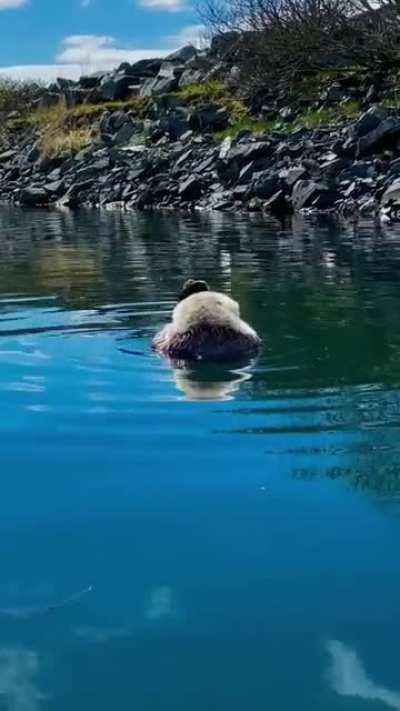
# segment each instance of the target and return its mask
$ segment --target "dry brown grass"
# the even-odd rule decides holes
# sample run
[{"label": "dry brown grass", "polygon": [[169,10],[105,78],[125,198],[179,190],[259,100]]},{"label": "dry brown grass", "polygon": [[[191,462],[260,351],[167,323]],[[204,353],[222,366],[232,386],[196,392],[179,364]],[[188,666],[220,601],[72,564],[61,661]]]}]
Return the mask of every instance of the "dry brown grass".
[{"label": "dry brown grass", "polygon": [[143,115],[148,104],[148,99],[135,98],[124,102],[107,102],[99,104],[85,104],[69,109],[64,102],[48,109],[38,109],[25,118],[27,123],[39,129],[42,156],[51,157],[67,154],[73,155],[89,145],[97,133],[96,123],[105,110],[114,111],[121,110],[134,112],[138,117]]},{"label": "dry brown grass", "polygon": [[73,155],[89,145],[93,136],[93,132],[90,125],[79,125],[78,121],[75,125],[70,120],[69,111],[64,103],[60,104],[50,109],[45,109],[37,110],[28,117],[28,122],[35,126],[39,129],[40,137],[40,146],[43,157],[53,157],[61,155]]}]

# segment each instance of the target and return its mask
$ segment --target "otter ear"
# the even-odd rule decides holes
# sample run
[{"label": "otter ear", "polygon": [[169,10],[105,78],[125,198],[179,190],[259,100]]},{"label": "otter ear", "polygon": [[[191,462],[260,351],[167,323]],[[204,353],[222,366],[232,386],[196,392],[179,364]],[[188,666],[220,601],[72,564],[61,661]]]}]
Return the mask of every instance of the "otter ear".
[{"label": "otter ear", "polygon": [[179,302],[185,299],[193,294],[205,291],[209,291],[209,287],[207,282],[200,280],[188,279],[184,284],[181,292],[179,296]]}]

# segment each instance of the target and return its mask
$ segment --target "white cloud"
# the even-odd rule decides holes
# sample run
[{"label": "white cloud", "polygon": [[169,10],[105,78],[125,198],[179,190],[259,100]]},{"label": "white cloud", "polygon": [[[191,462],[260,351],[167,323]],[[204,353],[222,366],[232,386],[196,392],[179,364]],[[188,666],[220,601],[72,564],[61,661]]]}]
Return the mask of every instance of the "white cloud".
[{"label": "white cloud", "polygon": [[166,56],[170,51],[170,49],[143,49],[118,47],[114,38],[105,35],[101,36],[95,35],[74,35],[66,38],[63,42],[63,48],[56,58],[57,62],[64,64],[80,65],[82,73],[104,69],[111,69],[116,67],[120,63],[126,61],[132,63],[142,59]]},{"label": "white cloud", "polygon": [[168,36],[167,40],[172,46],[181,47],[191,44],[197,48],[203,48],[207,43],[205,38],[206,30],[205,26],[201,24],[193,24],[185,26],[175,34]]},{"label": "white cloud", "polygon": [[0,0],[0,12],[1,10],[10,9],[15,9],[23,6],[27,4],[28,0]]},{"label": "white cloud", "polygon": [[51,65],[19,65],[0,68],[0,76],[18,80],[38,80],[46,83],[53,81],[58,77],[74,79],[78,79],[82,73],[82,68],[78,65],[69,65],[53,64]]},{"label": "white cloud", "polygon": [[187,5],[186,0],[139,0],[139,5],[145,8],[155,10],[162,10],[172,12],[176,12],[183,11],[187,9]]},{"label": "white cloud", "polygon": [[35,711],[38,707],[46,698],[33,682],[39,670],[39,659],[35,652],[23,648],[13,647],[9,648],[0,648],[0,697],[3,701],[4,705],[4,709],[11,711]]},{"label": "white cloud", "polygon": [[400,692],[390,690],[374,682],[368,675],[361,660],[355,651],[341,642],[334,640],[330,640],[327,644],[327,650],[331,657],[331,662],[329,672],[329,678],[330,684],[335,692],[342,696],[357,697],[367,701],[379,701],[396,711],[400,711]]},{"label": "white cloud", "polygon": [[[0,76],[5,76],[16,79],[34,79],[46,82],[54,81],[58,77],[78,79],[81,75],[97,71],[113,69],[123,62],[134,63],[138,60],[165,56],[189,43],[201,48],[204,44],[202,37],[205,27],[199,23],[183,27],[178,33],[161,38],[161,47],[145,49],[129,46],[120,46],[115,38],[105,35],[72,35],[65,38],[53,64],[35,65],[18,65],[7,67],[0,67]],[[90,1],[82,0],[82,3]]]}]

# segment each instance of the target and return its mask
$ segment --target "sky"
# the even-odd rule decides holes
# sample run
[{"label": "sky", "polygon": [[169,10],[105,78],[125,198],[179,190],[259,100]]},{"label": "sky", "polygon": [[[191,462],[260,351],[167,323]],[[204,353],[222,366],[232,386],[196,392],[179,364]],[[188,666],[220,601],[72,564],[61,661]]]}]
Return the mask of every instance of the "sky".
[{"label": "sky", "polygon": [[133,62],[138,59],[165,55],[189,43],[198,44],[202,29],[197,12],[194,8],[195,0],[0,0],[0,74],[20,79],[30,78],[51,81],[58,76],[76,78],[83,74],[102,69],[110,69],[125,61]]}]

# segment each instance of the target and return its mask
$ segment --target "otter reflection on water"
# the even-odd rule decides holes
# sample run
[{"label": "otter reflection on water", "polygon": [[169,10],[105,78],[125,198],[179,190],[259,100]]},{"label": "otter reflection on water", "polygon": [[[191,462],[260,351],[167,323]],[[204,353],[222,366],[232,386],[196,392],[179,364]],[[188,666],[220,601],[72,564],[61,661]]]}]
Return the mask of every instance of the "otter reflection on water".
[{"label": "otter reflection on water", "polygon": [[188,280],[183,287],[178,304],[174,309],[172,321],[157,334],[153,341],[153,350],[174,360],[213,362],[229,362],[254,355],[260,350],[261,340],[255,331],[241,318],[239,305],[231,298],[217,292],[210,291],[208,284],[204,281]]},{"label": "otter reflection on water", "polygon": [[178,365],[171,363],[174,367],[174,378],[177,388],[185,394],[187,400],[200,402],[215,401],[224,401],[232,399],[239,390],[242,384],[250,380],[252,376],[249,372],[237,370],[231,370],[220,365],[209,366],[195,364],[190,367],[183,364]]}]

